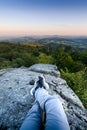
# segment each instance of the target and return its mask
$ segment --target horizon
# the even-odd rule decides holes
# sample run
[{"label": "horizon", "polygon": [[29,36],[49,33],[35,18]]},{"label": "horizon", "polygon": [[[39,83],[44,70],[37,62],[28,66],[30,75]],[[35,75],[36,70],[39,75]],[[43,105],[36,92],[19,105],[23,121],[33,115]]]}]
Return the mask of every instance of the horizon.
[{"label": "horizon", "polygon": [[61,0],[63,1],[59,0],[0,0],[0,38],[3,37],[14,37],[33,36],[42,36],[47,35],[70,36],[83,36],[83,37],[87,36],[87,1],[77,0]]},{"label": "horizon", "polygon": [[14,36],[16,35],[12,36],[0,36],[0,41],[5,40],[9,40],[16,39],[14,40],[21,38],[19,39],[24,38],[28,38],[37,39],[41,38],[39,39],[48,38],[59,38],[72,39],[87,39],[87,36],[79,35],[26,35],[28,36],[24,35],[25,36],[22,35],[18,36],[20,35]]}]

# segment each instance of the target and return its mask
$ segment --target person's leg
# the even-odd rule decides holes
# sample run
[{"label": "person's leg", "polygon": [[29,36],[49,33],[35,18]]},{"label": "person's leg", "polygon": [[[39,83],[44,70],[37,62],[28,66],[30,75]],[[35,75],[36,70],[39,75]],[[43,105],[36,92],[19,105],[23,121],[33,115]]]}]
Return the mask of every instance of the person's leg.
[{"label": "person's leg", "polygon": [[45,130],[70,130],[66,115],[64,111],[61,103],[58,98],[50,95],[48,93],[45,89],[41,88],[40,88],[36,91],[35,96],[37,101],[39,102],[40,106],[43,110],[44,112],[44,108],[45,106],[46,116],[46,123]]},{"label": "person's leg", "polygon": [[61,103],[58,98],[54,98],[54,97],[50,99],[46,102],[45,106],[46,112],[46,125],[45,130],[70,130],[66,115],[64,111]]},{"label": "person's leg", "polygon": [[26,118],[23,123],[20,129],[21,130],[40,130],[42,125],[41,112],[40,107],[38,103],[39,102],[35,102],[35,103],[29,111]]},{"label": "person's leg", "polygon": [[48,98],[52,97],[48,94],[48,91],[43,88],[38,88],[38,89],[35,93],[35,97],[36,101],[38,101],[42,110],[44,111],[44,110],[45,105],[44,107],[45,102],[49,99]]}]

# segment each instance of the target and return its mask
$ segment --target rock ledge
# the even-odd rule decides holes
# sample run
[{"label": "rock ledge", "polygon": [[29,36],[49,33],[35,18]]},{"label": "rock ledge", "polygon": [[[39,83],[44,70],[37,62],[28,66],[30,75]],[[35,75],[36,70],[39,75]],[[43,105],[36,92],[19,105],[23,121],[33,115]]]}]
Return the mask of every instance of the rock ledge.
[{"label": "rock ledge", "polygon": [[69,123],[72,130],[87,130],[87,117],[85,109],[78,97],[76,95],[70,88],[67,84],[66,81],[60,78],[60,73],[55,65],[43,64],[37,64],[35,65],[34,65],[29,68],[16,68],[6,69],[0,70],[0,130],[19,130],[20,127],[28,111],[31,107],[34,100],[32,96],[29,93],[30,90],[33,86],[34,82],[40,74],[44,74],[46,80],[50,87],[49,93],[52,95],[57,95],[58,99],[59,97],[63,105],[65,112],[66,112]]}]

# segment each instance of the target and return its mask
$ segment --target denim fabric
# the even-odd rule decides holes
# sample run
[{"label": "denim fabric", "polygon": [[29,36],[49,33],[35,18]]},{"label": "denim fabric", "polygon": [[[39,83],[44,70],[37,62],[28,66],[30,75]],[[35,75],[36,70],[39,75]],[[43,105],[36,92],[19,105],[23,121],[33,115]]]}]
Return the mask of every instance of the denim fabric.
[{"label": "denim fabric", "polygon": [[64,111],[61,103],[58,99],[59,98],[53,98],[52,100],[52,98],[48,100],[45,105],[46,113],[46,123],[45,130],[70,130],[66,115]]},{"label": "denim fabric", "polygon": [[42,126],[42,123],[41,110],[39,105],[36,101],[35,103],[31,109],[29,111],[26,117],[26,118],[23,123],[20,129],[21,130],[41,130]]},{"label": "denim fabric", "polygon": [[70,130],[66,115],[63,109],[62,105],[60,101],[57,97],[49,95],[46,90],[45,90],[41,88],[37,90],[35,95],[36,99],[36,101],[40,102],[38,103],[40,104],[36,103],[34,105],[29,112],[20,130],[42,130],[41,128],[42,124],[41,113],[41,109],[46,112],[46,119],[45,130]]}]

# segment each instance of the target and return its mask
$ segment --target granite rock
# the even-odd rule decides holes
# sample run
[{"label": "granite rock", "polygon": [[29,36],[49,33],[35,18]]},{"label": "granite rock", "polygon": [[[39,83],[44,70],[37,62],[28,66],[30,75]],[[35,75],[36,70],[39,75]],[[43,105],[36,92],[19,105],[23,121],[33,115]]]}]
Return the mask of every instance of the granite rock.
[{"label": "granite rock", "polygon": [[37,64],[27,68],[24,67],[18,68],[4,69],[0,70],[0,130],[19,130],[19,129],[29,110],[31,108],[34,101],[34,99],[30,94],[30,90],[33,86],[36,79],[37,81],[38,76],[42,74],[45,76],[46,80],[50,87],[49,92],[51,95],[55,95],[59,98],[62,103],[68,119],[71,130],[87,130],[87,115],[86,110],[83,105],[79,98],[77,96],[71,89],[67,84],[66,81],[61,78],[60,77],[60,73],[55,65],[43,64]]}]

